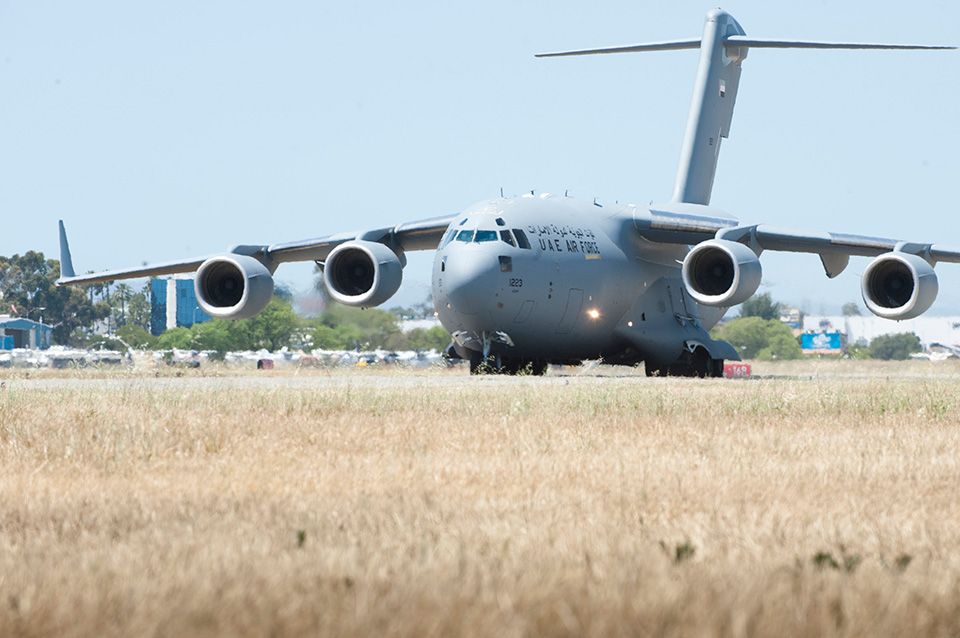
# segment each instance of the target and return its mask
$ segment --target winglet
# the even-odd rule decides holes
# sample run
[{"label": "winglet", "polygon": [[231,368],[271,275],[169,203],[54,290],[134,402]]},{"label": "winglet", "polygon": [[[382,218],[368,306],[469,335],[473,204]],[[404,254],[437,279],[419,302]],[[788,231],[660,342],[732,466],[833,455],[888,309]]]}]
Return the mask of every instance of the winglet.
[{"label": "winglet", "polygon": [[60,264],[61,268],[60,279],[75,277],[75,271],[73,265],[69,246],[63,221],[59,219]]}]

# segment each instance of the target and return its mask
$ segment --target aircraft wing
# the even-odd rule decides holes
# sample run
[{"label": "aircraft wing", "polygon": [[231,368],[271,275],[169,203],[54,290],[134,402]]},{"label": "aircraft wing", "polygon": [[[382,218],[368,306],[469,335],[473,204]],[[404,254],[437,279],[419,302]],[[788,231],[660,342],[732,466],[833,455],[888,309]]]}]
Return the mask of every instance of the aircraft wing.
[{"label": "aircraft wing", "polygon": [[743,243],[759,254],[764,250],[819,254],[828,278],[834,278],[844,270],[851,256],[875,257],[895,250],[920,256],[932,264],[939,262],[960,263],[960,249],[933,243],[918,243],[900,240],[842,233],[807,231],[762,224],[754,225],[742,225],[735,219],[715,209],[700,205],[672,203],[661,205],[652,205],[645,214],[638,212],[635,216],[635,224],[640,235],[651,241],[663,243],[694,244],[711,239],[724,239]]},{"label": "aircraft wing", "polygon": [[[273,269],[280,263],[302,261],[324,261],[329,253],[338,245],[356,239],[382,243],[400,251],[432,250],[436,248],[455,215],[447,215],[432,218],[407,222],[394,226],[364,231],[334,234],[305,240],[267,245],[239,245],[229,249],[229,253],[255,257]],[[214,255],[80,275],[75,274],[64,227],[61,220],[60,225],[61,276],[57,281],[58,285],[103,283],[116,280],[194,272],[208,259]]]},{"label": "aircraft wing", "polygon": [[357,239],[395,245],[404,251],[427,250],[436,248],[443,234],[454,219],[455,214],[403,223],[396,226],[370,230],[358,233],[343,233],[310,239],[272,245],[265,248],[269,257],[277,262],[302,261],[323,261],[333,248],[341,243]]}]

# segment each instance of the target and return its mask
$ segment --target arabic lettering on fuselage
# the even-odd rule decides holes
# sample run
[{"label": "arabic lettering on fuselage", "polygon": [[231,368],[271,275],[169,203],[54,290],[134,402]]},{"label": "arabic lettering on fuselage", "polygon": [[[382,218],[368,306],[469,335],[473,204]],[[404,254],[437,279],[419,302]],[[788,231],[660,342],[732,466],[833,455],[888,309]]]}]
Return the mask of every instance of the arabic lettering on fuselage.
[{"label": "arabic lettering on fuselage", "polygon": [[544,252],[561,252],[588,255],[599,255],[600,253],[594,232],[588,228],[567,226],[563,225],[559,226],[551,224],[549,225],[528,225],[527,230],[530,234],[536,236],[539,244],[539,248]]}]

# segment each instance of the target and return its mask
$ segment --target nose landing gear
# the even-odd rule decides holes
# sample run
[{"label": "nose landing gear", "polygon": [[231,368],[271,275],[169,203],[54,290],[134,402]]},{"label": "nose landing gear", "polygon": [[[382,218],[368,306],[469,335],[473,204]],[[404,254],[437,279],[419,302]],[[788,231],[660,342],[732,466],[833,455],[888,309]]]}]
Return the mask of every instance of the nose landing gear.
[{"label": "nose landing gear", "polygon": [[485,357],[481,352],[471,351],[469,361],[470,373],[475,375],[488,374],[497,374],[543,376],[547,370],[548,364],[545,360],[516,358],[505,358],[498,355],[489,355]]},{"label": "nose landing gear", "polygon": [[469,349],[469,361],[471,374],[501,374],[518,375],[527,374],[537,376],[545,375],[548,363],[544,360],[504,355],[492,352],[492,343],[502,343],[513,350],[514,344],[509,335],[501,331],[483,331],[480,337],[481,351]]}]

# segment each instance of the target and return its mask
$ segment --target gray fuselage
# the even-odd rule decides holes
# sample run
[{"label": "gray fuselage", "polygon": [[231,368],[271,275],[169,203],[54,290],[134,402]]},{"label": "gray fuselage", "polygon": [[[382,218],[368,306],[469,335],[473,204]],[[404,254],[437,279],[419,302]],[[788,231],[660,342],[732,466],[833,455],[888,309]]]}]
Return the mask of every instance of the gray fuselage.
[{"label": "gray fuselage", "polygon": [[507,357],[565,362],[598,359],[635,364],[641,360],[674,361],[689,341],[701,341],[727,309],[700,307],[684,292],[679,265],[689,248],[685,245],[651,243],[636,233],[635,216],[646,214],[646,209],[630,205],[601,206],[567,197],[546,194],[488,200],[471,206],[452,222],[436,253],[432,279],[434,303],[438,318],[460,345],[475,350],[482,347],[486,338],[490,352]]}]

